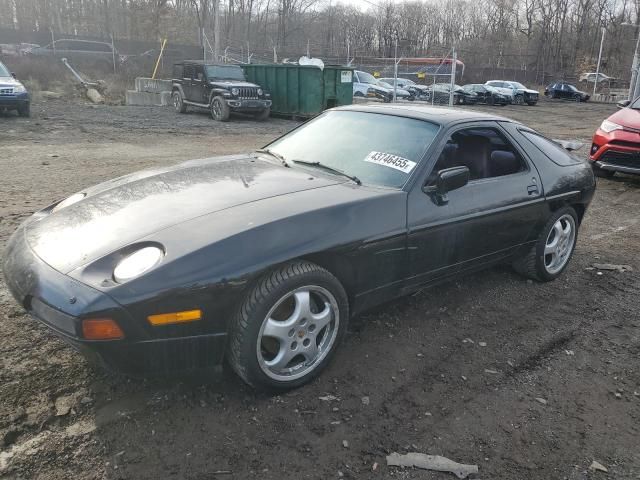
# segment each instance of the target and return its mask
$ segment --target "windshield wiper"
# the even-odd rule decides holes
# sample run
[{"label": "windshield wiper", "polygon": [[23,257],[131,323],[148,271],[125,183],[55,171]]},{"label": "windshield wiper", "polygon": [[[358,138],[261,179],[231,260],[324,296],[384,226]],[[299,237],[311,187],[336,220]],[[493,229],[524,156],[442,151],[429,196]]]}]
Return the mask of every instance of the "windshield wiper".
[{"label": "windshield wiper", "polygon": [[361,181],[358,177],[349,174],[343,171],[322,163],[317,161],[293,160],[294,163],[299,164],[315,167],[321,168],[328,171],[348,178],[353,181],[357,184],[362,185]]},{"label": "windshield wiper", "polygon": [[277,153],[270,149],[266,148],[262,149],[259,149],[254,152],[259,153],[265,153],[279,160],[284,167],[290,168],[290,165],[286,158],[280,154]]}]

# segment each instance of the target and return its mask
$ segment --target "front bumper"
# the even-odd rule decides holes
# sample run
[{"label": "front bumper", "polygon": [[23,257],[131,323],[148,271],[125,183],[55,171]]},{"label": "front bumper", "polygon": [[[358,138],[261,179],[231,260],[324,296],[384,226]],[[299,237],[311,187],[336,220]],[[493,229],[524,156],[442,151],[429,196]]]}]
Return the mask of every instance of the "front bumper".
[{"label": "front bumper", "polygon": [[594,166],[603,170],[614,171],[633,174],[640,174],[640,133],[622,130],[618,130],[608,133],[598,129],[593,137],[590,155],[590,159]]},{"label": "front bumper", "polygon": [[[84,284],[52,268],[37,256],[27,243],[24,223],[10,239],[4,254],[3,274],[10,291],[17,301],[33,317],[45,325],[66,342],[74,347],[90,360],[126,374],[137,375],[204,369],[221,363],[226,343],[226,334],[203,334],[195,336],[164,338],[150,338],[125,309],[108,295]],[[94,341],[82,338],[82,320],[86,318],[113,318],[126,335],[123,340]]]},{"label": "front bumper", "polygon": [[230,108],[235,111],[262,111],[271,107],[272,103],[272,100],[256,99],[226,99],[227,103]]},{"label": "front bumper", "polygon": [[30,97],[28,93],[21,93],[19,94],[12,94],[10,95],[0,94],[0,109],[14,109],[21,108],[27,105],[30,101]]}]

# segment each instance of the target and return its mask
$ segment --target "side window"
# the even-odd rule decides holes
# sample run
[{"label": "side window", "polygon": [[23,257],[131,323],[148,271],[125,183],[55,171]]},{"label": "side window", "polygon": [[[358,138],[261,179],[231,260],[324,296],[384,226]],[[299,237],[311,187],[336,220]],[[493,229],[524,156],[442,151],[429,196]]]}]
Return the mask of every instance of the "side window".
[{"label": "side window", "polygon": [[509,175],[526,170],[526,163],[519,153],[500,131],[495,128],[474,127],[456,131],[450,136],[437,161],[429,180],[430,182],[435,179],[437,172],[443,169],[459,166],[465,166],[469,168],[470,174],[470,181]]},{"label": "side window", "polygon": [[204,71],[202,66],[196,66],[195,68],[195,72],[194,79],[198,81],[202,81],[204,78]]},{"label": "side window", "polygon": [[356,83],[360,83],[359,78],[358,80],[358,76],[356,72],[354,72],[354,82]]},{"label": "side window", "polygon": [[183,69],[183,78],[186,79],[191,79],[193,78],[194,68],[192,65],[185,65]]},{"label": "side window", "polygon": [[182,65],[176,64],[173,68],[173,78],[175,79],[179,79],[183,77],[183,71],[182,73],[183,68]]}]

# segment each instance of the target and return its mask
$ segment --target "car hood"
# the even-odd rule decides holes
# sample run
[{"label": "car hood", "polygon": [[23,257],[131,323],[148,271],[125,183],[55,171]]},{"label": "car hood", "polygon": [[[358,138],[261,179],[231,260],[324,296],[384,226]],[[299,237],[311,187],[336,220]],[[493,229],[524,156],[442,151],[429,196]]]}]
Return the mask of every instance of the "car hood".
[{"label": "car hood", "polygon": [[8,77],[0,76],[0,87],[11,87],[19,85],[23,84],[19,81],[12,77]]},{"label": "car hood", "polygon": [[315,176],[302,169],[285,167],[249,156],[233,156],[193,161],[171,167],[139,172],[86,189],[86,197],[78,202],[52,213],[47,209],[35,215],[25,228],[28,243],[37,255],[54,268],[64,273],[91,262],[153,233],[197,217],[278,196],[344,183],[343,179],[327,175]]},{"label": "car hood", "polygon": [[630,128],[636,130],[640,130],[640,111],[635,109],[629,108],[624,108],[617,111],[608,118],[608,120],[621,126]]},{"label": "car hood", "polygon": [[536,90],[526,88],[524,89],[519,89],[517,90],[525,93],[534,94],[538,94],[540,93]]},{"label": "car hood", "polygon": [[213,86],[220,87],[227,89],[233,88],[234,87],[239,88],[248,87],[259,88],[259,85],[250,82],[233,80],[216,80],[208,82]]}]

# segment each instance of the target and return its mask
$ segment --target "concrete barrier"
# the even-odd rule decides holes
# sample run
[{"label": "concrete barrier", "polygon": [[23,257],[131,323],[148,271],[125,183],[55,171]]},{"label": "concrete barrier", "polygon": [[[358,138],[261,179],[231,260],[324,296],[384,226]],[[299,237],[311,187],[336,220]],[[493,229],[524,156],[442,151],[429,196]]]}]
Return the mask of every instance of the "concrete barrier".
[{"label": "concrete barrier", "polygon": [[138,92],[159,93],[167,91],[171,91],[172,84],[171,80],[154,79],[143,77],[137,77],[135,80],[135,90]]},{"label": "concrete barrier", "polygon": [[142,92],[131,90],[126,91],[126,105],[149,106],[167,106],[171,104],[171,91],[165,91],[157,93],[147,92]]}]

